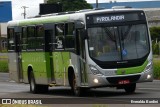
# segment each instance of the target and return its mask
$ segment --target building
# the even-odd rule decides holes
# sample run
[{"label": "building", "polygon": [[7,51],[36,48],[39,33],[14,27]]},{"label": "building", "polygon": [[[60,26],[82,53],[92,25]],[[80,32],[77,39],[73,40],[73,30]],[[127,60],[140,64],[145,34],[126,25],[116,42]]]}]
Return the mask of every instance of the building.
[{"label": "building", "polygon": [[[150,1],[140,1],[124,2],[119,2],[113,1],[115,2],[110,1],[112,2],[100,3],[98,4],[98,8],[107,8],[109,9],[115,6],[126,6],[134,8],[138,8],[143,9],[146,13],[149,24],[149,27],[156,26],[160,26],[160,1],[154,0]],[[96,3],[94,3],[92,4],[93,8],[96,8]]]},{"label": "building", "polygon": [[4,13],[2,14],[0,14],[0,52],[1,52],[6,50],[7,40],[6,41],[7,37],[6,39],[7,35],[7,22],[11,20],[12,20],[12,10],[11,1],[3,1],[1,2],[0,0],[0,13]]}]

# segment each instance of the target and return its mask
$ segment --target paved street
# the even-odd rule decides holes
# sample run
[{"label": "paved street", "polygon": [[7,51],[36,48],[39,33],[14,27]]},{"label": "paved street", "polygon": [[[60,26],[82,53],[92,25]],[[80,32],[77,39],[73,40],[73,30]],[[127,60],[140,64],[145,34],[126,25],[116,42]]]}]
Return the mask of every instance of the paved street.
[{"label": "paved street", "polygon": [[[150,100],[150,98],[153,98],[160,101],[160,81],[158,80],[154,80],[154,82],[148,83],[138,83],[136,92],[133,94],[126,94],[124,90],[118,90],[114,88],[100,88],[88,90],[83,97],[79,98],[74,96],[71,91],[70,88],[62,87],[51,87],[47,93],[43,94],[33,94],[29,92],[29,86],[30,85],[21,83],[19,84],[9,80],[9,78],[8,74],[2,74],[1,72],[0,77],[0,98],[30,98],[28,99],[36,98],[40,99],[47,98],[49,104],[66,104],[64,103],[70,104],[74,107],[73,105],[78,103],[79,104],[91,104],[86,107],[107,107],[109,106],[105,104],[111,103],[109,107],[115,107],[111,104],[120,104],[120,106],[119,107],[129,107],[129,105],[127,104],[122,104],[124,103],[128,103],[128,101],[135,100]],[[158,107],[160,106],[160,102],[159,104],[148,104],[144,106],[142,104],[141,107],[149,107],[149,105],[153,107]],[[136,104],[135,104],[131,106],[134,107],[136,107]],[[92,105],[95,104],[99,104],[100,106],[96,105]],[[62,107],[64,106],[62,105],[61,105]],[[51,105],[46,105],[49,106]]]}]

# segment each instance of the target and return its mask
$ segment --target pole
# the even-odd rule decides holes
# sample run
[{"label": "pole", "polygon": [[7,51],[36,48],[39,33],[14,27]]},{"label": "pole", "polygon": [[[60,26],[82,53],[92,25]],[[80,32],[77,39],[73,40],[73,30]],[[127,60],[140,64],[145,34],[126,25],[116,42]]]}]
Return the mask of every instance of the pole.
[{"label": "pole", "polygon": [[48,0],[44,0],[44,3],[47,3]]},{"label": "pole", "polygon": [[98,0],[96,0],[96,8],[98,8]]},{"label": "pole", "polygon": [[21,14],[24,16],[24,20],[26,17],[26,8],[29,8],[25,6],[20,7],[23,9],[24,9],[24,13]]}]

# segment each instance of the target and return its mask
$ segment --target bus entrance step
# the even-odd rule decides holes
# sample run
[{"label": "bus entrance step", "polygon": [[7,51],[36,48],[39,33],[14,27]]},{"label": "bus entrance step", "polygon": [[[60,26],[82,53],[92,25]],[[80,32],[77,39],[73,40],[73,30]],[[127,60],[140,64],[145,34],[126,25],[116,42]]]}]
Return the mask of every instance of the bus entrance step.
[{"label": "bus entrance step", "polygon": [[50,87],[55,86],[59,86],[55,83],[57,82],[51,82],[53,83],[49,84]]}]

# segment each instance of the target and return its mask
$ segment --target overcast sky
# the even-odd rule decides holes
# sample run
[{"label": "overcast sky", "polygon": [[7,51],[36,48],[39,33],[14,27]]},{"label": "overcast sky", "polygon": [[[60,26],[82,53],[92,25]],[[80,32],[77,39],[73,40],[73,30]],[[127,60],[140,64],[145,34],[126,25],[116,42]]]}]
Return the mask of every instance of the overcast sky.
[{"label": "overcast sky", "polygon": [[[101,2],[110,2],[110,1],[113,1],[114,2],[114,1],[117,1],[117,2],[126,2],[126,1],[152,1],[152,0],[98,0],[99,3],[101,3]],[[86,0],[88,3],[95,3],[96,2],[96,0]],[[157,0],[157,1],[159,1]],[[155,0],[156,1],[156,0]]]},{"label": "overcast sky", "polygon": [[[35,16],[39,14],[39,4],[44,2],[44,0],[0,0],[1,1],[12,1],[12,12],[13,20],[23,19],[23,14],[22,16],[23,10],[21,7],[24,6],[29,7],[26,9],[26,13],[27,15],[25,16],[30,17]],[[127,1],[148,1],[146,0],[98,0],[99,3],[113,1],[113,2],[115,1],[119,2],[124,1],[122,2]],[[94,3],[97,1],[95,0],[85,0],[89,3]],[[150,1],[152,0],[148,0]]]},{"label": "overcast sky", "polygon": [[29,8],[26,9],[26,13],[27,15],[25,16],[30,17],[32,17],[39,14],[39,5],[40,3],[44,3],[44,0],[0,0],[1,1],[12,1],[12,14],[13,20],[16,20],[23,19],[23,15],[22,14],[24,11],[25,10],[20,7],[25,6]]}]

